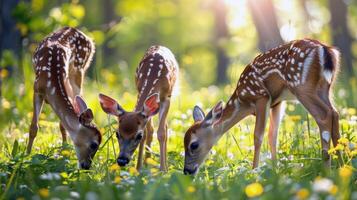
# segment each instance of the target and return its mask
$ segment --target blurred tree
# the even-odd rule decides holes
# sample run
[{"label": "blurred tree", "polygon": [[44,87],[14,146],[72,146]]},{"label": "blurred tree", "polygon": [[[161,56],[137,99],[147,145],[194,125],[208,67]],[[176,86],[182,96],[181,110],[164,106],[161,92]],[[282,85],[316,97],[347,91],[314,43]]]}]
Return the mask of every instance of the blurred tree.
[{"label": "blurred tree", "polygon": [[250,10],[254,24],[258,33],[259,39],[259,48],[262,52],[266,51],[283,43],[283,41],[279,31],[279,29],[276,18],[276,15],[272,0],[248,0],[248,6]]},{"label": "blurred tree", "polygon": [[17,55],[21,48],[21,37],[20,33],[17,29],[16,26],[16,22],[14,18],[12,16],[12,12],[14,8],[15,8],[19,1],[20,0],[1,0],[0,3],[0,58],[2,57],[2,53],[4,49],[8,49],[13,51]]},{"label": "blurred tree", "polygon": [[348,76],[353,76],[353,65],[352,44],[353,40],[349,31],[347,23],[347,5],[346,1],[342,0],[329,0],[329,8],[331,16],[331,20],[330,22],[332,34],[333,41],[334,45],[340,49],[342,58],[343,65],[347,71],[346,70]]},{"label": "blurred tree", "polygon": [[[102,4],[104,23],[106,27],[104,28],[109,29],[112,23],[115,23],[114,19],[116,18],[116,15],[114,11],[114,7],[115,5],[113,1],[111,0],[103,0],[103,4]],[[108,44],[109,40],[108,39],[104,41],[103,48],[103,54],[109,57],[113,57],[114,54],[115,56],[115,48],[110,48],[110,46]],[[103,59],[104,63],[104,65],[108,65],[109,60],[105,59]]]},{"label": "blurred tree", "polygon": [[[307,0],[302,0],[298,2],[300,3],[299,4],[303,14],[304,20],[306,22],[312,21],[311,20],[311,16],[309,12],[308,13],[307,4]],[[306,23],[302,24],[303,27],[302,28],[304,33],[306,34],[310,32],[310,30],[308,26],[308,23]]]},{"label": "blurred tree", "polygon": [[228,81],[227,74],[227,70],[229,63],[229,59],[227,55],[226,50],[223,45],[228,41],[229,35],[227,23],[227,9],[224,0],[214,0],[213,3],[212,7],[214,15],[214,44],[216,51],[216,57],[217,61],[216,70],[216,84],[223,84],[227,82]]}]

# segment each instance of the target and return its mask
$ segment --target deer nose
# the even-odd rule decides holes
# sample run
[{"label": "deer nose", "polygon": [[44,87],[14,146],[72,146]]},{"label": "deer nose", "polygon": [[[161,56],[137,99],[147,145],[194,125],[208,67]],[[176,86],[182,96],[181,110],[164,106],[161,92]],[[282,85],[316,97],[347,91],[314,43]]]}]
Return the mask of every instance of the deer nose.
[{"label": "deer nose", "polygon": [[81,169],[85,169],[86,170],[90,169],[90,163],[84,162],[80,163],[80,165]]},{"label": "deer nose", "polygon": [[196,173],[197,171],[197,167],[193,168],[194,169],[185,167],[183,171],[185,175],[192,175]]},{"label": "deer nose", "polygon": [[117,160],[118,165],[120,166],[124,166],[128,164],[129,163],[129,159],[126,157],[119,157]]}]

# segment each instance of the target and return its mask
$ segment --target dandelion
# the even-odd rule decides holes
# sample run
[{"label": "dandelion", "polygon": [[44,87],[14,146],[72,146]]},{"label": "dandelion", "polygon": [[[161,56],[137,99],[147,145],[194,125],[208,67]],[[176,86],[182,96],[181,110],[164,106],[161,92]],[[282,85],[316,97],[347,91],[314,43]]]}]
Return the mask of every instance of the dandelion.
[{"label": "dandelion", "polygon": [[343,166],[343,167],[339,169],[339,176],[344,179],[346,179],[350,178],[352,174],[352,170],[350,166]]},{"label": "dandelion", "polygon": [[337,141],[341,144],[348,144],[348,142],[349,142],[347,138],[341,138]]},{"label": "dandelion", "polygon": [[302,200],[306,199],[308,198],[310,193],[308,192],[310,191],[304,188],[303,188],[299,190],[296,194],[297,199]]},{"label": "dandelion", "polygon": [[139,175],[139,173],[135,167],[130,167],[129,170],[130,175],[135,175],[135,176]]},{"label": "dandelion", "polygon": [[114,179],[114,182],[115,184],[119,184],[121,181],[121,177],[120,176],[116,176]]},{"label": "dandelion", "polygon": [[335,150],[343,150],[344,148],[344,146],[340,144],[337,144],[337,147],[336,145]]},{"label": "dandelion", "polygon": [[263,186],[259,183],[253,183],[248,185],[247,185],[245,189],[245,192],[248,197],[251,198],[259,196],[264,192],[264,190]]},{"label": "dandelion", "polygon": [[147,158],[146,161],[147,164],[150,165],[157,165],[157,162],[151,158]]},{"label": "dandelion", "polygon": [[66,150],[62,150],[61,153],[61,155],[65,157],[69,157],[71,153],[69,152],[71,151]]},{"label": "dandelion", "polygon": [[48,198],[49,196],[49,190],[46,188],[41,188],[41,190],[40,188],[38,192],[39,194],[42,198]]},{"label": "dandelion", "polygon": [[16,198],[16,200],[25,200],[25,198],[23,197],[20,197]]},{"label": "dandelion", "polygon": [[338,187],[335,185],[334,185],[330,188],[329,193],[332,195],[336,195],[338,191]]},{"label": "dandelion", "polygon": [[187,188],[187,192],[192,193],[194,193],[196,190],[197,189],[193,186],[188,186]]},{"label": "dandelion", "polygon": [[336,153],[336,149],[334,148],[330,148],[328,151],[329,156],[330,155],[334,155]]},{"label": "dandelion", "polygon": [[110,172],[114,172],[120,170],[120,168],[118,164],[114,164],[110,166],[109,169]]}]

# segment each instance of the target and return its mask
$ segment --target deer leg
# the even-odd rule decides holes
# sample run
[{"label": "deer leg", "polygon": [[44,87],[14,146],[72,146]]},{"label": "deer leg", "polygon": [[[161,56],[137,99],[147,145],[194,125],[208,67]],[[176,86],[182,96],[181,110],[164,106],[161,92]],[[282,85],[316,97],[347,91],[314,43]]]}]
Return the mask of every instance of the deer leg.
[{"label": "deer leg", "polygon": [[[336,109],[333,106],[332,111],[332,118],[333,116],[332,123],[332,134],[331,132],[333,146],[336,147],[338,143],[339,137],[340,139],[339,126],[339,115]],[[340,166],[344,165],[343,164],[343,161],[341,152],[339,149],[336,153],[338,157],[338,161]]]},{"label": "deer leg", "polygon": [[166,120],[168,112],[170,105],[170,99],[167,99],[162,102],[160,102],[159,119],[159,125],[157,135],[160,145],[160,170],[166,172],[167,170],[167,157],[166,159],[167,151],[167,124]]},{"label": "deer leg", "polygon": [[282,118],[283,112],[285,108],[285,103],[283,102],[281,102],[275,106],[271,109],[270,116],[270,122],[268,136],[270,149],[272,156],[272,160],[275,161],[276,161],[276,154],[277,138],[279,126]]},{"label": "deer leg", "polygon": [[257,167],[259,163],[259,160],[261,145],[263,139],[265,126],[266,126],[266,123],[270,106],[270,98],[263,98],[256,101],[256,119],[254,133],[254,153],[253,168]]},{"label": "deer leg", "polygon": [[[153,138],[153,133],[154,131],[152,119],[150,119],[147,124],[146,127],[147,136],[146,137],[146,146],[149,148],[151,147],[151,145]],[[151,149],[146,149],[145,158],[146,161],[146,158],[150,158],[151,156],[150,150]]]},{"label": "deer leg", "polygon": [[[339,137],[340,139],[339,126],[339,115],[331,99],[332,99],[330,96],[330,87],[326,87],[326,89],[321,90],[319,94],[319,95],[322,100],[332,111],[332,129],[331,135],[333,146],[336,147],[338,143]],[[336,153],[338,157],[338,161],[341,166],[343,163],[341,152],[338,150]]]},{"label": "deer leg", "polygon": [[143,153],[145,146],[145,142],[147,134],[147,130],[145,130],[145,133],[140,143],[139,147],[139,151],[138,156],[137,165],[136,167],[138,171],[140,170],[143,164]]},{"label": "deer leg", "polygon": [[62,123],[60,121],[59,128],[60,126],[60,130],[62,137],[62,143],[63,145],[67,143],[67,132]]},{"label": "deer leg", "polygon": [[301,93],[301,95],[296,95],[299,100],[314,118],[319,127],[320,131],[321,144],[322,148],[322,157],[324,164],[327,168],[331,166],[331,159],[329,153],[328,155],[328,151],[330,147],[331,136],[333,117],[333,110],[321,100],[322,99],[315,94]]},{"label": "deer leg", "polygon": [[33,113],[32,121],[31,123],[29,133],[29,139],[27,147],[27,154],[30,154],[33,144],[34,140],[37,135],[38,128],[38,124],[39,116],[41,112],[43,106],[44,98],[42,94],[35,92],[33,98],[33,108],[34,106]]}]

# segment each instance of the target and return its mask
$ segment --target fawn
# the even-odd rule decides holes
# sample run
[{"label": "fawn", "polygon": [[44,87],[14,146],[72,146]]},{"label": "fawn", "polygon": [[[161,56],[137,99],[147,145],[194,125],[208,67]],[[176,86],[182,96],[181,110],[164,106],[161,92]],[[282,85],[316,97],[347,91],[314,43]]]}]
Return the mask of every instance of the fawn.
[{"label": "fawn", "polygon": [[101,133],[92,121],[93,117],[92,110],[88,108],[85,102],[80,96],[82,92],[82,84],[84,75],[90,64],[95,50],[92,40],[83,33],[75,28],[66,27],[56,31],[47,37],[40,43],[35,52],[33,59],[34,68],[36,73],[36,78],[34,84],[34,92],[33,101],[34,111],[29,133],[29,140],[27,148],[27,152],[29,155],[38,130],[38,122],[44,101],[49,104],[60,119],[60,128],[63,142],[66,143],[66,132],[68,132],[74,144],[78,161],[79,167],[83,169],[89,169],[93,158],[101,142]]},{"label": "fawn", "polygon": [[194,124],[185,132],[184,143],[185,151],[184,174],[195,174],[212,147],[221,136],[241,120],[247,116],[253,114],[256,118],[254,133],[254,154],[253,169],[258,166],[261,145],[267,120],[270,114],[270,124],[268,136],[272,159],[276,160],[276,149],[278,129],[284,110],[283,102],[287,100],[292,100],[297,99],[308,111],[314,118],[319,125],[322,149],[322,157],[325,165],[330,167],[331,159],[328,153],[331,137],[334,146],[336,146],[339,138],[339,116],[333,105],[331,88],[333,85],[339,66],[339,52],[335,48],[326,46],[318,41],[309,39],[293,41],[270,50],[256,57],[244,70],[239,79],[236,89],[224,107],[221,100],[206,116],[200,107],[195,106],[193,112]]},{"label": "fawn", "polygon": [[[124,166],[128,164],[131,159],[134,152],[140,143],[137,165],[137,169],[141,168],[143,160],[143,153],[146,140],[146,144],[150,149],[154,130],[152,120],[152,116],[159,112],[159,125],[157,135],[160,146],[160,171],[167,171],[166,157],[167,151],[167,124],[166,120],[170,105],[170,99],[178,74],[179,68],[176,60],[173,54],[168,48],[161,46],[153,46],[148,49],[136,70],[136,86],[138,93],[136,106],[134,111],[130,112],[125,111],[115,100],[102,94],[98,95],[103,110],[108,114],[118,117],[119,126],[116,132],[120,148],[120,153],[117,162],[120,166]],[[150,152],[146,152],[145,158],[150,157]]]}]

